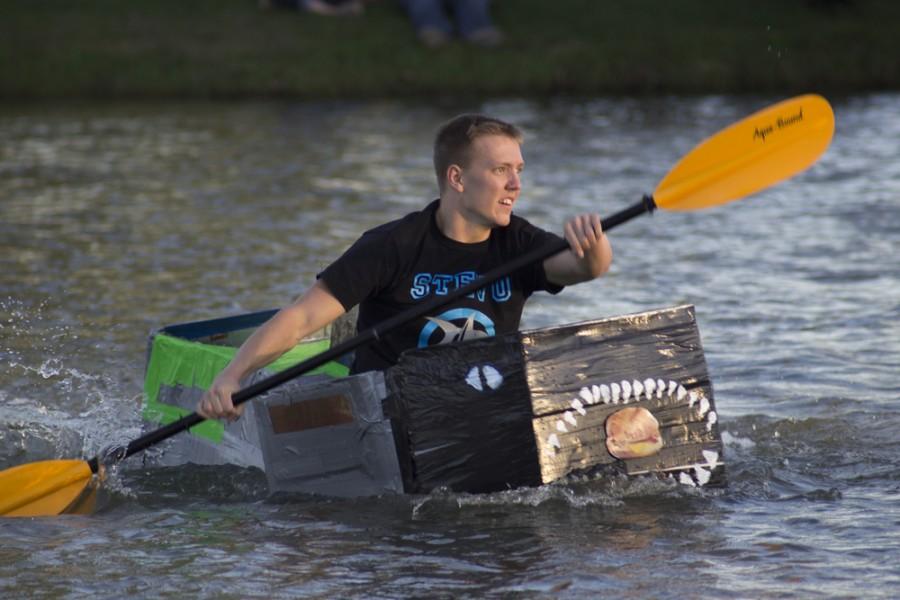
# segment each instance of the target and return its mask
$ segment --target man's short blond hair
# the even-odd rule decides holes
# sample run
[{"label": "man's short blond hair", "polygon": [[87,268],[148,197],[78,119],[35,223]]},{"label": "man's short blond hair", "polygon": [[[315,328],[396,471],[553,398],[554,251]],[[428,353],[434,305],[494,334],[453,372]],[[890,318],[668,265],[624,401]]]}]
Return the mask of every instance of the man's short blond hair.
[{"label": "man's short blond hair", "polygon": [[468,166],[471,156],[471,148],[473,143],[477,138],[490,135],[501,135],[512,139],[521,144],[524,138],[522,131],[516,126],[498,119],[479,114],[462,114],[452,119],[441,126],[436,135],[434,144],[433,157],[434,167],[440,189],[443,193],[445,176],[449,166],[456,164],[464,167]]}]

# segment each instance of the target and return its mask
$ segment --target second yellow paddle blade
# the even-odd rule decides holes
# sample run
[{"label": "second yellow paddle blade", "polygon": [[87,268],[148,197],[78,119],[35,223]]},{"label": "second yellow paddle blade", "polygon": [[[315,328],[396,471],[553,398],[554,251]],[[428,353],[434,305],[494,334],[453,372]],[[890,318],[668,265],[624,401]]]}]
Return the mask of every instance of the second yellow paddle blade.
[{"label": "second yellow paddle blade", "polygon": [[658,185],[653,195],[657,207],[669,210],[692,210],[723,204],[756,192],[799,173],[812,165],[827,148],[832,138],[834,129],[834,117],[831,105],[819,95],[804,95],[781,102],[758,112],[719,132],[696,147],[677,164]]},{"label": "second yellow paddle blade", "polygon": [[48,460],[18,466],[0,472],[0,516],[51,516],[60,514],[77,499],[92,478],[92,472],[87,462],[80,460]]}]

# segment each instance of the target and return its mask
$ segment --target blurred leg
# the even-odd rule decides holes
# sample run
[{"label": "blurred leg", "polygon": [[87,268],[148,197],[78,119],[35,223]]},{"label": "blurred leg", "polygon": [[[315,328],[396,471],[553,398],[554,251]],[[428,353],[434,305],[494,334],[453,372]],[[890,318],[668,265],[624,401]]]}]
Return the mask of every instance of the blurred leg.
[{"label": "blurred leg", "polygon": [[487,29],[493,29],[493,25],[489,14],[490,4],[489,0],[453,0],[452,4],[460,35],[463,37],[467,37],[476,32]]},{"label": "blurred leg", "polygon": [[406,10],[415,30],[420,32],[424,29],[433,29],[441,31],[448,36],[452,35],[453,29],[444,11],[443,0],[401,0],[401,4]]}]

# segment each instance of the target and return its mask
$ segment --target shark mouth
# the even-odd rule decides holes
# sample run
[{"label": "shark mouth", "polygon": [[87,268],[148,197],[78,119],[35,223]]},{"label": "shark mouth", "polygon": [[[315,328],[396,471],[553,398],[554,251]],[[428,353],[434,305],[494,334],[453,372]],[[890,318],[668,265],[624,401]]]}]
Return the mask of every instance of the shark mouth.
[{"label": "shark mouth", "polygon": [[542,418],[534,427],[542,449],[542,459],[557,476],[565,469],[573,470],[579,467],[579,456],[585,453],[603,453],[602,444],[608,454],[606,462],[623,461],[629,475],[654,473],[690,486],[702,486],[709,482],[716,467],[724,465],[720,456],[721,443],[715,426],[719,418],[703,388],[688,389],[681,383],[671,380],[648,378],[584,386],[563,412]]}]

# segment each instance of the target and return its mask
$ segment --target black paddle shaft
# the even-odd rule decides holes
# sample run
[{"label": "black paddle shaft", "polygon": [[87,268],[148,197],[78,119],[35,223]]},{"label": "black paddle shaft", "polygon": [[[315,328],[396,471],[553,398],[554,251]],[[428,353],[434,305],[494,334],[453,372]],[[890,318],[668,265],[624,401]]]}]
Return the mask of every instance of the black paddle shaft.
[{"label": "black paddle shaft", "polygon": [[[503,277],[511,274],[526,266],[553,256],[569,248],[569,244],[564,239],[533,250],[513,260],[490,271],[476,280],[443,296],[434,296],[332,348],[238,391],[231,397],[235,407],[279,385],[306,373],[378,339],[414,319],[424,316],[457,299],[475,292]],[[205,420],[200,414],[192,413],[165,426],[150,432],[129,443],[126,449],[110,454],[118,460],[122,460],[164,440]],[[657,208],[652,196],[644,196],[643,200],[601,221],[604,232],[647,212],[652,212]],[[98,471],[99,456],[88,461],[93,473]]]}]

